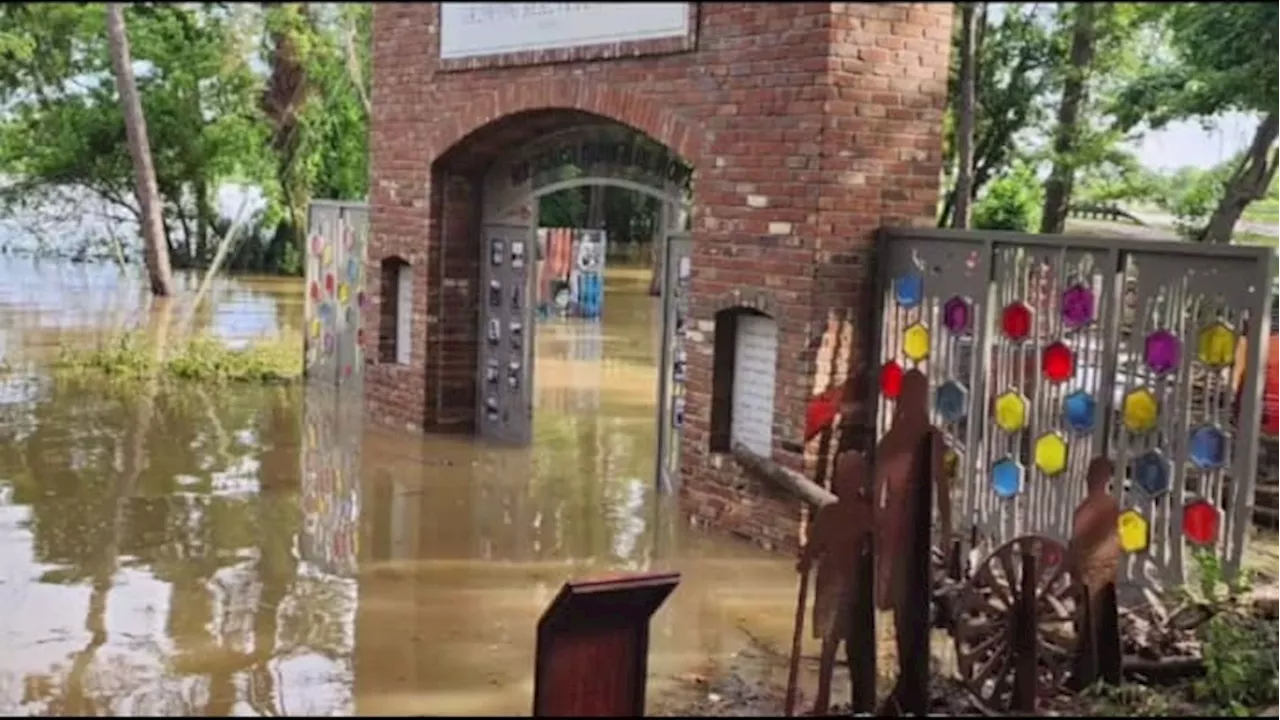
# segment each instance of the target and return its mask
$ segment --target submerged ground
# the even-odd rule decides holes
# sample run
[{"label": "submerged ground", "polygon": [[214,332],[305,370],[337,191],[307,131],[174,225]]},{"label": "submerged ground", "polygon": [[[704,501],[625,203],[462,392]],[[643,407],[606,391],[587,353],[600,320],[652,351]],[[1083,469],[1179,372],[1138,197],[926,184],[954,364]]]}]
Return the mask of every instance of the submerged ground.
[{"label": "submerged ground", "polygon": [[[149,394],[91,377],[55,378],[46,369],[61,345],[90,346],[129,327],[163,328],[169,338],[209,332],[232,344],[262,336],[301,336],[303,288],[293,280],[239,279],[215,283],[209,302],[193,316],[180,301],[163,318],[148,310],[146,289],[110,267],[0,259],[0,714],[77,715],[527,714],[531,704],[535,623],[563,581],[609,569],[682,571],[682,584],[654,620],[648,714],[771,715],[780,712],[797,593],[793,560],[729,539],[695,533],[653,490],[659,313],[642,270],[609,273],[602,321],[540,324],[537,338],[535,439],[531,449],[500,449],[459,438],[426,438],[349,425],[338,404],[295,387],[166,385]],[[1270,535],[1250,563],[1276,573],[1275,540]],[[816,648],[806,642],[802,687],[813,689]],[[945,635],[936,635],[936,666],[945,672],[953,655]],[[884,622],[880,672],[891,673],[892,643]],[[839,670],[835,698],[847,698],[845,671]]]},{"label": "submerged ground", "polygon": [[[791,562],[736,541],[695,534],[653,495],[658,304],[645,294],[646,273],[611,273],[601,322],[545,325],[538,336],[536,439],[529,450],[496,449],[465,440],[414,437],[367,428],[353,445],[321,450],[352,454],[359,472],[337,474],[332,488],[306,487],[301,465],[307,443],[326,443],[303,429],[305,394],[299,387],[161,387],[152,402],[108,382],[56,380],[42,369],[61,344],[89,345],[126,327],[154,323],[143,287],[106,267],[0,258],[0,354],[6,367],[0,390],[0,714],[525,714],[530,709],[535,621],[564,579],[609,569],[680,569],[684,582],[654,621],[650,698],[680,687],[681,679],[746,647],[751,633],[787,637],[795,588]],[[170,333],[212,332],[233,343],[261,335],[297,333],[302,325],[302,286],[296,281],[239,279],[219,282],[207,306],[193,318],[179,302],[169,319]]]}]

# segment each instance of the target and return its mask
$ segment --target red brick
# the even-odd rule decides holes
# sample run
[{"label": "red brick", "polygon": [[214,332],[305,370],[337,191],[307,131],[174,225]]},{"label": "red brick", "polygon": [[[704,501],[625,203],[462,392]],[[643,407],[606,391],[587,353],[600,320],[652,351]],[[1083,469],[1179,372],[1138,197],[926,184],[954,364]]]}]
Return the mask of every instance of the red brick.
[{"label": "red brick", "polygon": [[[846,377],[858,376],[867,352],[873,233],[882,224],[931,222],[941,155],[940,131],[953,11],[951,4],[763,3],[695,3],[696,32],[689,37],[639,44],[650,55],[632,56],[633,47],[613,45],[443,64],[438,60],[438,5],[377,3],[374,7],[374,57],[370,264],[395,255],[410,263],[414,273],[411,365],[375,364],[367,369],[367,410],[376,422],[417,430],[469,432],[473,429],[475,400],[480,179],[496,153],[591,114],[624,123],[667,144],[695,168],[692,324],[707,320],[740,296],[762,298],[782,327],[777,378],[774,460],[796,469],[810,470],[814,458],[783,448],[800,444],[806,398],[818,388],[815,349],[833,311],[848,319],[854,333]],[[708,452],[711,337],[689,349],[687,414],[681,462],[682,498],[697,520],[778,547],[794,547],[802,516],[796,501],[739,474],[731,460]],[[375,328],[383,305],[374,287],[365,322]],[[771,222],[791,223],[789,237],[768,236]],[[747,193],[768,196],[764,209],[746,206]]]}]

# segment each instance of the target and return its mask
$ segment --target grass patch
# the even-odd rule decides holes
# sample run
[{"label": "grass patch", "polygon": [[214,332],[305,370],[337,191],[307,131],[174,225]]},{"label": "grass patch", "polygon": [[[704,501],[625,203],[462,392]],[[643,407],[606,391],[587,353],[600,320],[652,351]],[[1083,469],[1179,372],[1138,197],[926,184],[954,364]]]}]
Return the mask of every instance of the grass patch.
[{"label": "grass patch", "polygon": [[120,380],[138,380],[158,376],[164,379],[210,383],[228,383],[233,382],[263,384],[289,383],[302,377],[303,369],[302,341],[300,336],[257,341],[242,348],[230,348],[213,338],[199,337],[186,340],[159,353],[138,334],[130,332],[89,349],[62,347],[54,363],[55,372],[66,375],[101,375]]},{"label": "grass patch", "polygon": [[1245,209],[1243,215],[1245,219],[1254,222],[1276,224],[1280,219],[1280,200],[1272,197],[1267,197],[1250,203]]},{"label": "grass patch", "polygon": [[1270,235],[1238,231],[1232,236],[1232,244],[1240,245],[1257,246],[1276,248],[1280,242],[1280,237],[1274,235]]}]

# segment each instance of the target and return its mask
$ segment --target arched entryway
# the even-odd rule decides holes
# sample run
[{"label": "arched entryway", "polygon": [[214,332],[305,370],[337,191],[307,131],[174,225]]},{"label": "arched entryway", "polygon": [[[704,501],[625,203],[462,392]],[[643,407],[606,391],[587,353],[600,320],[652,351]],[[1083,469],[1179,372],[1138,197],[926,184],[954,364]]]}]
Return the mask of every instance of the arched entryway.
[{"label": "arched entryway", "polygon": [[[459,356],[474,358],[474,376],[470,383],[472,427],[480,438],[516,445],[528,444],[532,437],[536,332],[535,282],[538,259],[538,208],[542,199],[577,188],[599,186],[623,189],[656,199],[661,210],[657,240],[663,271],[661,344],[656,416],[660,478],[676,478],[675,436],[683,414],[680,405],[684,353],[675,330],[687,308],[690,243],[686,232],[692,200],[692,166],[670,148],[627,124],[584,112],[563,110],[520,113],[480,128],[439,158],[432,175],[445,183],[439,216],[442,220],[439,266],[439,314],[427,333],[428,357],[449,358],[456,366]],[[451,281],[450,274],[461,275],[464,268],[472,268],[467,300],[479,321],[468,329],[463,318],[446,317],[459,305],[461,283]]]}]

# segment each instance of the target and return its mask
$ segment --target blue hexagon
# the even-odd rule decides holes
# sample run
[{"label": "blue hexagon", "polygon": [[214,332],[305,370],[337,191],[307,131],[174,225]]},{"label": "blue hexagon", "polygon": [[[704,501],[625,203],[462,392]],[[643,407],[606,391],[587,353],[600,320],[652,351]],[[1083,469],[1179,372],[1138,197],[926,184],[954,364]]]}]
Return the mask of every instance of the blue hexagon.
[{"label": "blue hexagon", "polygon": [[935,408],[945,422],[957,422],[966,416],[968,408],[968,397],[967,390],[955,380],[949,380],[935,389]]},{"label": "blue hexagon", "polygon": [[1096,401],[1090,393],[1082,390],[1078,390],[1069,394],[1064,398],[1063,407],[1063,419],[1068,428],[1076,432],[1085,433],[1093,430],[1095,421]]},{"label": "blue hexagon", "polygon": [[1022,487],[1024,472],[1023,468],[1015,461],[1009,458],[1005,458],[994,464],[991,470],[991,486],[997,496],[1006,499],[1011,498],[1018,494]]},{"label": "blue hexagon", "polygon": [[924,294],[923,289],[923,277],[916,273],[909,273],[896,279],[894,283],[894,293],[896,304],[905,309],[914,308],[922,302]]},{"label": "blue hexagon", "polygon": [[1210,425],[1203,425],[1193,430],[1190,435],[1189,442],[1188,457],[1197,467],[1203,470],[1216,469],[1222,467],[1225,462],[1227,440],[1225,434],[1217,427]]},{"label": "blue hexagon", "polygon": [[1149,496],[1156,497],[1168,491],[1170,482],[1171,472],[1170,464],[1158,450],[1150,450],[1134,460],[1131,469],[1132,480],[1136,486]]}]

